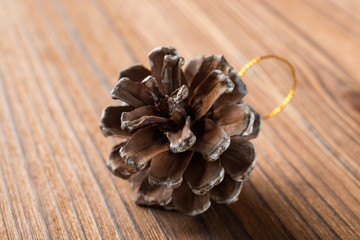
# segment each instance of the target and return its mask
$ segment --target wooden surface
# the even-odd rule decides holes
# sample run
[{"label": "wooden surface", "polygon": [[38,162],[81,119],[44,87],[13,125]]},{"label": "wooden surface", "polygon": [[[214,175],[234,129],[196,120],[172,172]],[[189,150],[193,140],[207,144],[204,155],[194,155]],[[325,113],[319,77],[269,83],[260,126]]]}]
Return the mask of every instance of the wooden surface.
[{"label": "wooden surface", "polygon": [[[356,0],[297,0],[215,1],[201,0],[163,1],[91,0],[87,1],[57,0],[0,0],[0,11],[0,239],[253,239],[360,239],[360,164],[360,70],[360,2]],[[160,45],[175,46],[186,61],[201,54],[223,53],[235,69],[239,69],[253,57],[272,53],[285,57],[296,66],[299,77],[299,84],[294,99],[279,116],[263,122],[262,132],[254,142],[258,155],[258,163],[249,181],[245,184],[239,201],[229,206],[213,204],[208,212],[200,216],[191,217],[154,208],[139,207],[131,201],[128,183],[111,175],[104,164],[114,140],[103,138],[98,125],[102,108],[115,103],[111,100],[109,92],[116,82],[118,73],[121,69],[139,62],[149,67],[147,55],[151,49]],[[245,100],[264,115],[282,101],[291,85],[291,76],[285,66],[273,60],[260,63],[243,78],[250,91]]]}]

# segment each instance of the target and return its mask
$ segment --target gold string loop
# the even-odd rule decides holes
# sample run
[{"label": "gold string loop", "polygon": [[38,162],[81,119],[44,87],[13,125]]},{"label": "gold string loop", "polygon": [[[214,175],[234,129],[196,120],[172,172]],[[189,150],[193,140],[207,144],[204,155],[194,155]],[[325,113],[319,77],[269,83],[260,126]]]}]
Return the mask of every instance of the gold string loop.
[{"label": "gold string loop", "polygon": [[244,66],[238,73],[238,74],[241,78],[252,66],[261,61],[265,59],[274,58],[283,62],[290,68],[293,78],[293,84],[288,94],[281,104],[271,111],[268,115],[262,116],[262,119],[268,119],[275,116],[276,115],[281,112],[284,107],[289,103],[293,96],[294,95],[297,83],[297,78],[295,69],[293,65],[287,60],[281,57],[274,55],[268,55],[264,56],[261,56],[253,59]]}]

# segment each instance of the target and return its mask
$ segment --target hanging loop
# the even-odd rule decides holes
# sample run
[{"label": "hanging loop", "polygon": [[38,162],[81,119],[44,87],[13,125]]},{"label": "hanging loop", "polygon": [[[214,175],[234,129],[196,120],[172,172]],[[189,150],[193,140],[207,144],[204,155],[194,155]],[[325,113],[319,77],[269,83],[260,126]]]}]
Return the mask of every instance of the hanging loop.
[{"label": "hanging loop", "polygon": [[281,104],[271,111],[268,115],[262,116],[262,119],[268,119],[275,116],[276,115],[281,112],[284,107],[289,103],[293,96],[294,95],[297,83],[297,78],[295,69],[293,65],[287,60],[281,57],[274,55],[268,55],[264,56],[261,56],[253,59],[244,66],[238,73],[238,74],[241,78],[252,66],[261,61],[265,59],[274,58],[283,62],[288,66],[291,71],[293,79],[293,83],[291,88],[288,94]]}]

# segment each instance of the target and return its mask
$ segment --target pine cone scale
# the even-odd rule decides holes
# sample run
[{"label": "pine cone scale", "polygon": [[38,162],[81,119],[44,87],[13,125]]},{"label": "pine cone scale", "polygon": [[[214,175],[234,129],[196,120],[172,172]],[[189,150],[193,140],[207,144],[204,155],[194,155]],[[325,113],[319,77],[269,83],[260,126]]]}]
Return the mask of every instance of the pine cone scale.
[{"label": "pine cone scale", "polygon": [[151,75],[149,75],[140,82],[145,86],[145,87],[148,94],[150,95],[154,102],[155,103],[159,102],[161,96],[162,96],[158,87],[157,80]]},{"label": "pine cone scale", "polygon": [[220,161],[221,164],[224,168],[226,172],[230,175],[233,180],[238,181],[244,181],[248,179],[249,175],[256,163],[256,154],[254,146],[249,142],[238,142],[235,140],[233,140],[225,154],[222,155]]},{"label": "pine cone scale", "polygon": [[135,82],[140,82],[145,78],[150,75],[151,75],[151,71],[146,68],[142,65],[138,64],[127,68],[121,71],[119,75],[118,79],[125,78],[123,77],[130,79]]},{"label": "pine cone scale", "polygon": [[196,74],[202,65],[205,58],[204,56],[200,56],[190,60],[190,61],[187,66],[185,70],[185,76],[187,81],[187,85],[190,86],[190,84],[193,78]]},{"label": "pine cone scale", "polygon": [[202,195],[198,195],[192,192],[189,186],[188,185],[183,183],[179,187],[174,189],[173,194],[173,198],[172,200],[175,207],[177,209],[180,211],[192,216],[200,214],[206,211],[210,206],[211,205],[210,200],[210,192],[208,192]]},{"label": "pine cone scale", "polygon": [[222,128],[217,125],[214,121],[208,118],[206,118],[200,121],[199,121],[194,125],[193,130],[196,137],[196,141],[194,145],[190,150],[201,153],[206,160],[211,161],[216,161],[223,151],[224,152],[230,143],[230,138]]},{"label": "pine cone scale", "polygon": [[146,168],[143,172],[135,173],[131,178],[132,192],[133,198],[137,204],[152,206],[152,205],[163,206],[167,205],[172,199],[173,189],[165,186],[157,185],[151,185],[147,180],[148,176],[149,168]]},{"label": "pine cone scale", "polygon": [[169,145],[166,138],[158,128],[151,126],[150,127],[146,127],[137,131],[119,151],[121,157],[124,161],[127,164],[139,171],[146,167],[151,158],[165,151],[169,150]]},{"label": "pine cone scale", "polygon": [[225,174],[225,176],[222,182],[214,187],[211,192],[211,200],[218,202],[216,203],[229,204],[235,202],[240,194],[243,184],[243,182],[239,182],[235,181],[227,174]]},{"label": "pine cone scale", "polygon": [[251,130],[254,123],[254,119],[252,116],[251,110],[248,106],[244,104],[240,104],[236,105],[226,105],[223,107],[216,108],[213,112],[212,118],[218,126],[222,127],[230,137],[243,134],[247,130]]},{"label": "pine cone scale", "polygon": [[132,106],[109,106],[103,110],[101,118],[102,120],[100,124],[100,127],[102,131],[105,136],[118,135],[128,135],[122,130],[121,126],[121,122],[119,121],[121,117],[122,113],[126,112],[131,111],[134,109]]},{"label": "pine cone scale", "polygon": [[162,47],[158,47],[160,48],[156,48],[149,53],[149,57],[151,68],[151,75],[155,77],[159,89],[161,94],[165,96],[166,91],[164,86],[162,82],[162,75],[164,63],[164,57],[167,55],[171,55],[176,56],[177,52],[175,48],[169,47],[168,48]]},{"label": "pine cone scale", "polygon": [[[250,113],[251,115],[254,114],[254,117],[249,116],[248,129],[248,130],[246,134],[245,136],[243,133],[240,135],[234,135],[232,138],[233,141],[242,142],[248,141],[252,139],[257,137],[261,128],[261,117],[258,113],[254,112],[253,111],[250,106],[251,111]],[[248,132],[251,130],[251,133]]]},{"label": "pine cone scale", "polygon": [[205,115],[219,97],[224,93],[229,93],[233,91],[234,85],[233,83],[225,74],[218,70],[213,70],[208,76],[196,89],[193,93],[193,97],[189,100],[192,108],[196,110],[195,114],[195,118],[198,119]]},{"label": "pine cone scale", "polygon": [[222,106],[238,104],[242,102],[243,97],[247,94],[247,89],[245,85],[242,81],[237,72],[235,71],[231,71],[228,76],[230,78],[234,85],[234,90],[230,93],[224,94],[220,96],[214,104],[213,107],[215,109]]},{"label": "pine cone scale", "polygon": [[161,76],[162,76],[162,84],[164,85],[165,93],[166,95],[170,95],[170,94],[181,86],[183,82],[182,80],[181,67],[183,66],[184,62],[183,58],[179,57],[180,56],[169,55],[165,55],[164,58],[164,64]]},{"label": "pine cone scale", "polygon": [[119,99],[136,108],[147,105],[151,105],[152,101],[151,96],[147,93],[146,88],[140,83],[142,82],[135,82],[130,80],[129,78],[123,77],[117,83],[117,84],[113,90],[112,89],[111,95],[113,99]]},{"label": "pine cone scale", "polygon": [[124,179],[128,179],[135,171],[135,169],[134,169],[125,163],[123,159],[121,157],[119,151],[120,148],[126,144],[124,143],[120,143],[122,144],[115,145],[112,150],[110,154],[109,159],[107,163],[107,166],[111,172],[115,175]]},{"label": "pine cone scale", "polygon": [[179,186],[182,182],[184,173],[187,168],[189,163],[193,156],[193,152],[189,151],[177,154],[170,151],[166,151],[152,158],[151,163],[149,175],[148,179],[151,184],[156,185],[164,185],[170,188],[175,188]]},{"label": "pine cone scale", "polygon": [[219,70],[225,74],[226,76],[232,69],[232,68],[228,63],[225,58],[221,55],[210,55],[212,56],[204,57],[204,58],[198,70],[192,78],[191,80],[190,87],[190,92],[193,92],[202,82],[213,70]]},{"label": "pine cone scale", "polygon": [[203,159],[201,155],[196,153],[189,164],[188,169],[184,174],[184,178],[187,182],[193,192],[198,195],[202,195],[210,191],[214,186],[218,184],[223,180],[224,174],[224,169],[220,165],[218,161],[214,162],[210,162]]},{"label": "pine cone scale", "polygon": [[177,132],[165,132],[166,135],[170,143],[170,150],[175,153],[180,153],[189,150],[196,142],[196,137],[193,133],[190,128],[190,119],[189,116],[186,120],[184,125],[182,129]]},{"label": "pine cone scale", "polygon": [[136,109],[130,112],[123,112],[121,116],[121,128],[126,132],[131,132],[149,125],[156,125],[160,127],[162,126],[166,126],[171,125],[170,121],[172,120],[162,116],[165,115],[158,111],[158,110],[155,106],[151,106],[147,105],[148,106],[143,106]]}]

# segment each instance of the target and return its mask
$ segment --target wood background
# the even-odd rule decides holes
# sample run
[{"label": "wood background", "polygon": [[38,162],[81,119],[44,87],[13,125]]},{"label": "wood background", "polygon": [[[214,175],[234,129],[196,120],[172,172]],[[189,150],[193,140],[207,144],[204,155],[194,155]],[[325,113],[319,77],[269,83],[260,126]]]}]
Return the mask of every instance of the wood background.
[{"label": "wood background", "polygon": [[[238,1],[179,0],[165,1],[91,0],[87,1],[57,0],[0,0],[0,11],[0,239],[254,239],[360,239],[360,146],[360,0],[274,0]],[[245,185],[238,202],[229,206],[213,204],[208,212],[200,216],[191,217],[155,208],[139,207],[131,201],[127,182],[112,176],[105,166],[106,157],[115,140],[104,138],[99,129],[99,120],[102,108],[113,103],[109,93],[121,69],[139,62],[149,67],[147,55],[151,49],[160,45],[175,46],[186,61],[201,54],[223,53],[235,69],[239,69],[252,58],[260,55],[275,54],[285,57],[296,66],[299,82],[295,97],[280,115],[263,122],[262,134],[254,141],[258,154],[258,163],[249,181]],[[281,102],[291,85],[291,76],[284,64],[269,60],[259,64],[246,74],[244,80],[250,90],[245,100],[264,115]]]}]

